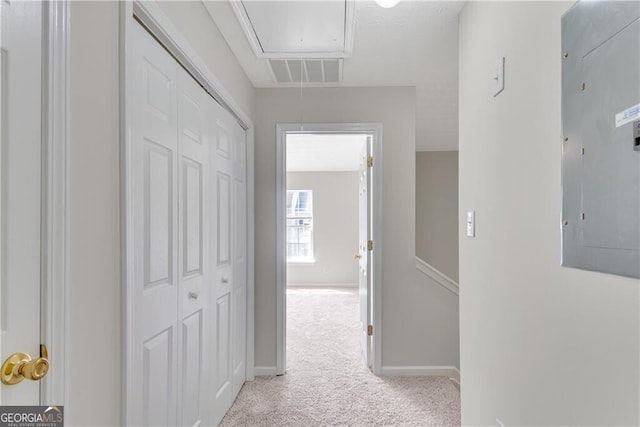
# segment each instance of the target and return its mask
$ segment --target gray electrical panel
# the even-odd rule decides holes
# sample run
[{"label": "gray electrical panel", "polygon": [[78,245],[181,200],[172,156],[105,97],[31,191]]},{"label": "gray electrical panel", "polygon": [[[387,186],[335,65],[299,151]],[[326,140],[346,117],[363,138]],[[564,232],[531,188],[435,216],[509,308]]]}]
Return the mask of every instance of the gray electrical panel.
[{"label": "gray electrical panel", "polygon": [[562,215],[562,265],[640,278],[640,2],[596,1],[580,1],[562,16],[562,184],[563,188]]}]

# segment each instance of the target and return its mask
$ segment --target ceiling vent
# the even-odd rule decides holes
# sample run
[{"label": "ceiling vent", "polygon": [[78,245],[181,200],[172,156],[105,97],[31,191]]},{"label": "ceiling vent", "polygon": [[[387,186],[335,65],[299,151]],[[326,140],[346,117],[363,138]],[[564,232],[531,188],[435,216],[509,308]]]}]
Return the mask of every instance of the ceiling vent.
[{"label": "ceiling vent", "polygon": [[319,84],[334,83],[339,83],[342,79],[342,73],[343,59],[307,59],[303,60],[281,59],[272,59],[268,61],[275,81],[278,83],[315,83]]}]

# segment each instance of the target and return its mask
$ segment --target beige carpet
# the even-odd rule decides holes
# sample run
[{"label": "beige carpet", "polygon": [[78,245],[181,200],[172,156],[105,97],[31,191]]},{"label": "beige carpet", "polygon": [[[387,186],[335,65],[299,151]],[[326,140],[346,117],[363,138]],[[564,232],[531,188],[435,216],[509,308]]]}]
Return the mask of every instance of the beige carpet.
[{"label": "beige carpet", "polygon": [[360,349],[357,289],[293,289],[287,291],[287,374],[279,377],[257,377],[255,381],[246,383],[229,412],[223,420],[220,426],[290,426],[295,427],[322,426],[460,426],[460,393],[446,377],[401,378],[397,377],[376,377],[365,367]]}]

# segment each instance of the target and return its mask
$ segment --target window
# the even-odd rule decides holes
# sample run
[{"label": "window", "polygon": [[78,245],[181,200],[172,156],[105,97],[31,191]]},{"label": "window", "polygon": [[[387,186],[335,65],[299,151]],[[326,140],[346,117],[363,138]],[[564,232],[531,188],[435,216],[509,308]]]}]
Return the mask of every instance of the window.
[{"label": "window", "polygon": [[313,262],[313,215],[312,190],[288,190],[286,202],[287,232],[287,261],[292,262]]}]

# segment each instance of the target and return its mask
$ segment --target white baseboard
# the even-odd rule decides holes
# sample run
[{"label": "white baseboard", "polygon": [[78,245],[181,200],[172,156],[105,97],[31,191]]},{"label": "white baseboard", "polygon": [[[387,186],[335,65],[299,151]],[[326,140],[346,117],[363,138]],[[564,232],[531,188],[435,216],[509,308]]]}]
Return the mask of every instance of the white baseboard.
[{"label": "white baseboard", "polygon": [[458,382],[460,381],[460,372],[455,366],[383,366],[381,369],[381,375],[384,376],[439,376],[452,378]]},{"label": "white baseboard", "polygon": [[287,283],[287,288],[327,288],[325,287],[334,288],[356,288],[359,286],[358,283],[353,283],[331,282],[305,282],[301,283],[297,282],[295,283]]},{"label": "white baseboard", "polygon": [[260,366],[256,366],[254,369],[254,375],[257,376],[276,376],[277,374],[277,370],[275,366],[266,366],[268,367]]}]

